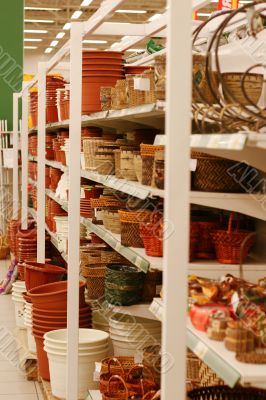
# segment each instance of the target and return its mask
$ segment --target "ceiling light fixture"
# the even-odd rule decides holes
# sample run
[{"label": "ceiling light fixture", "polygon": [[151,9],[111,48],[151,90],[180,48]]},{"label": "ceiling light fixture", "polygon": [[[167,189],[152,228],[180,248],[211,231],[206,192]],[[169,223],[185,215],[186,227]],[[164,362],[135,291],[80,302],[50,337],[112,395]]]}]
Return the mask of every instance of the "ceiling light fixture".
[{"label": "ceiling light fixture", "polygon": [[72,14],[71,19],[79,19],[83,12],[79,10],[77,11],[76,11]]},{"label": "ceiling light fixture", "polygon": [[24,22],[27,23],[39,23],[52,24],[56,21],[52,20],[48,20],[32,19],[25,19]]},{"label": "ceiling light fixture", "polygon": [[30,30],[26,29],[25,28],[24,33],[32,33],[45,34],[49,32],[46,30]]},{"label": "ceiling light fixture", "polygon": [[60,39],[64,37],[65,36],[65,32],[59,32],[56,36],[57,39]]},{"label": "ceiling light fixture", "polygon": [[130,10],[131,9],[127,10],[123,9],[119,9],[114,12],[118,13],[122,13],[137,14],[145,14],[148,12],[145,10],[137,10],[139,9],[133,10],[132,9]]},{"label": "ceiling light fixture", "polygon": [[86,44],[104,44],[109,43],[105,40],[83,40],[83,43]]},{"label": "ceiling light fixture", "polygon": [[24,38],[24,42],[42,42],[43,40],[42,39],[32,38]]},{"label": "ceiling light fixture", "polygon": [[25,49],[33,50],[39,48],[36,46],[24,46],[24,50]]},{"label": "ceiling light fixture", "polygon": [[63,26],[63,30],[70,30],[71,26],[71,23],[67,23]]},{"label": "ceiling light fixture", "polygon": [[46,47],[45,53],[51,53],[53,50],[53,48],[49,47],[47,49]]},{"label": "ceiling light fixture", "polygon": [[155,14],[148,19],[148,21],[150,21],[151,22],[156,20],[160,18],[162,14],[158,13]]},{"label": "ceiling light fixture", "polygon": [[93,0],[83,0],[81,4],[81,7],[87,7],[91,4]]},{"label": "ceiling light fixture", "polygon": [[24,10],[42,11],[59,11],[63,10],[61,8],[57,8],[43,7],[24,7]]},{"label": "ceiling light fixture", "polygon": [[51,47],[54,47],[58,45],[59,41],[57,40],[53,40],[50,44]]}]

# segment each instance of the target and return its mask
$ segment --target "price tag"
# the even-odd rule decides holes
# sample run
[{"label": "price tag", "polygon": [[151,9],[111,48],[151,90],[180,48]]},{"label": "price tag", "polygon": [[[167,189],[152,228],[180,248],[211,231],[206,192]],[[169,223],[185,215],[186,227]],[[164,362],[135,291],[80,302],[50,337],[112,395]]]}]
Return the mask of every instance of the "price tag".
[{"label": "price tag", "polygon": [[137,90],[146,91],[150,91],[150,79],[144,78],[134,78],[134,89]]},{"label": "price tag", "polygon": [[135,355],[134,356],[134,362],[137,364],[139,364],[143,362],[143,351],[137,351]]},{"label": "price tag", "polygon": [[208,348],[204,343],[200,342],[198,342],[194,350],[193,351],[200,359],[204,359],[204,357],[206,354],[208,350]]},{"label": "price tag", "polygon": [[166,143],[166,135],[156,135],[154,142],[154,145],[165,145]]},{"label": "price tag", "polygon": [[197,167],[197,159],[190,159],[190,171],[195,172]]},{"label": "price tag", "polygon": [[84,199],[85,197],[85,192],[84,188],[81,188],[80,195],[81,199]]}]

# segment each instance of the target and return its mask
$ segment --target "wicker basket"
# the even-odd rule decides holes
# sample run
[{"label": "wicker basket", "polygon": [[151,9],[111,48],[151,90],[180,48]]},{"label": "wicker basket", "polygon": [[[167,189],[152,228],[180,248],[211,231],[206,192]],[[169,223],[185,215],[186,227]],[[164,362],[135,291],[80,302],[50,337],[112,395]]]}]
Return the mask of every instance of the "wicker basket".
[{"label": "wicker basket", "polygon": [[150,219],[151,222],[147,223],[142,223],[140,226],[140,235],[143,241],[145,249],[146,254],[153,257],[163,257],[163,217],[161,212],[153,212]]},{"label": "wicker basket", "polygon": [[[198,103],[202,103],[213,104],[218,102],[212,92],[211,88],[209,86],[206,74],[206,56],[202,54],[193,54],[193,71],[192,75],[193,91],[192,98],[193,96],[193,102]],[[212,87],[214,92],[218,94],[219,83],[218,76],[217,72],[209,71],[209,77],[211,81]]]},{"label": "wicker basket", "polygon": [[[119,356],[121,357],[110,358],[106,358],[102,360],[101,365],[101,374],[109,373],[108,372],[109,369],[111,374],[112,375],[120,374],[121,370],[121,366],[126,375],[128,373],[135,363],[134,361],[134,357]],[[115,363],[109,364],[109,363],[111,359],[117,360],[117,362]]]},{"label": "wicker basket", "polygon": [[[144,348],[143,351],[143,363],[152,373],[155,381],[159,386],[161,382],[161,347],[162,346],[158,345],[156,346],[149,346]],[[149,377],[145,375],[147,374],[146,370],[143,371],[144,377]]]},{"label": "wicker basket", "polygon": [[164,150],[164,146],[160,145],[157,146],[153,145],[145,144],[141,144],[140,146],[141,150],[142,166],[142,184],[145,185],[151,186],[154,172],[154,159],[156,151],[160,151]]},{"label": "wicker basket", "polygon": [[87,282],[88,298],[93,300],[103,298],[105,293],[105,285],[106,267],[92,267],[88,268],[87,278]]},{"label": "wicker basket", "polygon": [[116,85],[113,89],[111,93],[112,103],[112,109],[117,110],[123,109],[128,107],[127,85],[127,83],[125,79],[123,80],[117,80]]},{"label": "wicker basket", "polygon": [[106,219],[108,222],[109,230],[114,233],[117,234],[121,234],[121,225],[118,211],[111,211],[107,210],[105,216],[106,214]]},{"label": "wicker basket", "polygon": [[208,386],[225,385],[225,382],[211,369],[208,365],[201,361],[200,361],[199,365],[198,376],[200,382],[200,386],[204,386],[204,387]]},{"label": "wicker basket", "polygon": [[193,221],[191,221],[190,226],[190,252],[189,256],[190,260],[191,261],[196,258],[197,248],[199,240],[199,227],[197,222]]},{"label": "wicker basket", "polygon": [[129,150],[122,150],[120,156],[120,165],[122,178],[133,181],[137,181],[137,178],[134,166],[134,152]]},{"label": "wicker basket", "polygon": [[108,265],[107,270],[105,284],[105,293],[106,301],[112,304],[117,305],[124,306],[136,304],[141,301],[144,279],[144,273],[142,272],[134,266],[122,265]]},{"label": "wicker basket", "polygon": [[85,169],[92,169],[95,167],[94,158],[95,160],[95,155],[98,150],[98,147],[104,144],[104,142],[102,139],[96,138],[91,138],[89,139],[84,139],[83,142],[83,146],[85,162]]},{"label": "wicker basket", "polygon": [[199,230],[199,234],[198,238],[197,249],[195,253],[195,258],[202,259],[208,259],[212,260],[215,259],[215,249],[213,240],[211,236],[211,234],[215,230],[219,229],[219,223],[215,221],[197,221],[197,223]]},{"label": "wicker basket", "polygon": [[238,228],[239,220],[235,229],[232,228],[234,215],[235,214],[231,213],[229,218],[228,227],[227,231],[222,229],[214,231],[211,235],[214,241],[216,253],[217,260],[221,263],[226,264],[240,264],[244,262],[256,240],[256,233],[251,231],[241,230]]},{"label": "wicker basket", "polygon": [[165,99],[166,78],[166,56],[162,55],[164,56],[156,56],[155,59],[154,67],[155,75],[155,91],[156,99],[164,101]]},{"label": "wicker basket", "polygon": [[197,160],[197,168],[194,177],[193,181],[195,190],[203,191],[216,192],[230,192],[239,193],[244,191],[243,179],[241,181],[241,177],[243,178],[243,175],[247,173],[247,165],[243,163],[239,164],[233,176],[229,171],[230,169],[235,167],[236,163],[233,161],[214,156],[209,155],[204,153],[196,152],[192,152],[192,158]]},{"label": "wicker basket", "polygon": [[228,103],[239,103],[245,105],[257,104],[260,98],[262,92],[263,82],[263,74],[251,73],[246,74],[243,84],[242,79],[244,78],[244,74],[235,72],[233,73],[222,73],[222,85],[225,101]]},{"label": "wicker basket", "polygon": [[113,153],[101,152],[96,152],[94,160],[94,163],[95,169],[99,174],[104,175],[114,175],[115,173],[115,164],[114,155]]},{"label": "wicker basket", "polygon": [[106,265],[109,264],[123,263],[126,261],[123,256],[122,256],[118,253],[115,251],[101,251],[101,259],[102,263]]},{"label": "wicker basket", "polygon": [[187,355],[186,359],[187,363],[187,380],[196,383],[200,383],[200,373],[201,361],[194,353],[189,350],[187,350]]},{"label": "wicker basket", "polygon": [[134,107],[145,104],[145,91],[137,90],[134,89],[134,79],[138,76],[128,75],[126,77],[127,88],[127,92],[128,102],[129,107]]},{"label": "wicker basket", "polygon": [[154,163],[154,175],[152,181],[152,185],[158,188],[159,189],[164,189],[164,184],[165,164],[165,158],[164,151],[157,151],[155,152]]},{"label": "wicker basket", "polygon": [[140,235],[140,224],[143,222],[149,221],[151,217],[151,211],[146,211],[142,210],[138,211],[125,211],[119,210],[119,214],[121,225],[121,241],[122,245],[129,247],[133,247],[140,248],[144,247],[143,241]]},{"label": "wicker basket", "polygon": [[134,152],[134,155],[133,160],[135,172],[138,182],[142,183],[142,160],[141,156],[139,152]]},{"label": "wicker basket", "polygon": [[121,161],[120,154],[121,156],[121,151],[117,149],[118,150],[114,150],[115,167],[115,176],[118,178],[122,178],[121,169]]},{"label": "wicker basket", "polygon": [[142,298],[143,302],[152,302],[153,298],[158,297],[159,297],[162,287],[162,271],[157,270],[153,269],[150,269],[145,275],[144,285],[143,292],[143,296]]},{"label": "wicker basket", "polygon": [[188,393],[188,398],[192,400],[266,400],[266,391],[261,389],[254,388],[248,387],[250,388],[244,388],[238,386],[232,389],[226,386],[212,386],[208,387],[196,389]]}]

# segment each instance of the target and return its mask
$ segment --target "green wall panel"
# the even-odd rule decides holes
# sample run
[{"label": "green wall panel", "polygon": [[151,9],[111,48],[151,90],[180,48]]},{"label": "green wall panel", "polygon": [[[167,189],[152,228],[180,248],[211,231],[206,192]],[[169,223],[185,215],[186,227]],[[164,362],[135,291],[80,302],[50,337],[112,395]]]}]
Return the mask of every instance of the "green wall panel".
[{"label": "green wall panel", "polygon": [[12,130],[12,118],[13,96],[13,92],[21,91],[23,75],[23,45],[24,9],[24,0],[1,0],[0,21],[0,119],[8,119],[8,129]]}]

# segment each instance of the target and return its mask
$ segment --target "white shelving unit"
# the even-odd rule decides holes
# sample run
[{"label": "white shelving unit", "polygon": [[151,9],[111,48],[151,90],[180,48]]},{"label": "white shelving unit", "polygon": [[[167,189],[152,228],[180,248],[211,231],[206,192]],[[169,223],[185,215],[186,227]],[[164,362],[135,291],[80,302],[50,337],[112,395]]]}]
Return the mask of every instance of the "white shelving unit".
[{"label": "white shelving unit", "polygon": [[[38,261],[43,262],[45,258],[45,230],[51,235],[52,243],[58,248],[56,235],[51,232],[45,224],[45,195],[51,197],[69,211],[69,239],[68,254],[61,254],[68,263],[68,369],[67,400],[77,399],[78,310],[79,252],[79,229],[80,221],[112,247],[144,271],[151,267],[164,270],[164,300],[155,299],[152,305],[144,304],[114,309],[123,313],[150,318],[159,318],[163,323],[163,352],[170,354],[175,361],[172,368],[162,376],[162,400],[178,399],[185,400],[186,354],[187,341],[190,348],[232,386],[239,381],[244,384],[261,384],[263,375],[265,380],[266,372],[264,367],[240,366],[214,342],[210,343],[187,322],[187,271],[207,272],[213,269],[228,270],[216,262],[207,262],[188,263],[189,213],[190,203],[240,212],[265,221],[266,217],[261,206],[263,198],[258,195],[190,192],[189,178],[190,149],[198,150],[238,161],[244,160],[254,167],[266,171],[265,158],[266,136],[252,132],[217,135],[190,135],[191,115],[190,111],[191,99],[191,4],[187,2],[168,1],[169,10],[157,20],[148,24],[136,25],[130,29],[129,39],[118,44],[117,50],[126,50],[147,37],[158,35],[168,27],[168,45],[167,49],[168,65],[167,75],[168,79],[167,101],[124,110],[95,113],[89,116],[81,116],[82,37],[86,34],[94,34],[100,28],[102,34],[113,34],[124,35],[124,29],[114,26],[112,33],[106,20],[125,0],[106,0],[89,21],[72,23],[70,41],[46,63],[40,63],[37,77],[23,88],[22,93],[14,93],[14,179],[14,201],[13,218],[18,214],[17,166],[18,158],[18,101],[22,97],[22,228],[26,230],[28,211],[38,223]],[[160,190],[108,176],[104,176],[80,169],[80,136],[81,126],[91,125],[121,130],[147,127],[166,128],[166,190]],[[133,249],[122,246],[120,236],[112,234],[101,226],[93,224],[91,220],[80,217],[80,176],[142,199],[157,196],[165,199],[165,217],[175,228],[173,234],[165,241],[164,258],[147,257],[143,249]],[[47,125],[45,113],[46,75],[65,55],[70,55],[70,120]],[[45,132],[67,127],[70,131],[70,159],[68,168],[55,161],[45,160]],[[69,199],[68,203],[57,198],[53,192],[45,188],[45,164],[69,173]],[[28,159],[38,162],[38,182],[28,181],[38,189],[38,212],[27,208]],[[38,127],[28,130],[28,96],[30,88],[37,84],[40,94],[38,104]],[[28,156],[28,134],[38,132],[38,157]],[[242,268],[251,272],[253,267],[262,272],[266,270],[265,263],[252,262]],[[198,10],[211,0],[193,0],[192,10]],[[99,392],[93,391],[89,394],[93,400],[100,399]],[[154,55],[136,64],[150,63]],[[229,266],[228,271],[238,270],[238,266]]]}]

